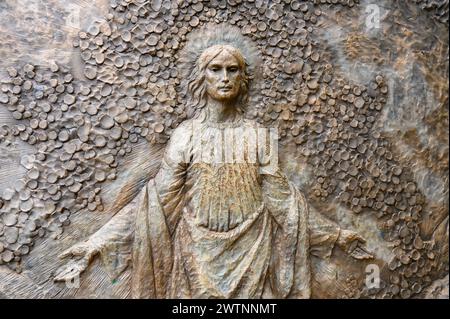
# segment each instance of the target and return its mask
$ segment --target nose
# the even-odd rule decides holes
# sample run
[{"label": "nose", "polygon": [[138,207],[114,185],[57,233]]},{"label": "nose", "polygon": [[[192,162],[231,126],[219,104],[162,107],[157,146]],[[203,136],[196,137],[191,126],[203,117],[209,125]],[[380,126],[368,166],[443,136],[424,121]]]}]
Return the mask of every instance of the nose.
[{"label": "nose", "polygon": [[227,69],[223,70],[222,79],[223,82],[227,83],[229,82],[229,78],[227,70],[225,70]]}]

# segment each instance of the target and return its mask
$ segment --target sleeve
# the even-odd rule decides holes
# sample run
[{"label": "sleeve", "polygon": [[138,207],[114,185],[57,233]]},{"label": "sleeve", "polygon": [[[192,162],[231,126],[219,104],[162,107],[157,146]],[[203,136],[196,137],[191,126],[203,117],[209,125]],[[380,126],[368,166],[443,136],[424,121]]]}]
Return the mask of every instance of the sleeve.
[{"label": "sleeve", "polygon": [[340,227],[335,223],[324,216],[315,210],[316,209],[311,208],[309,212],[310,247],[310,253],[316,257],[325,258],[329,258],[335,245],[340,233]]},{"label": "sleeve", "polygon": [[[271,213],[277,224],[281,227],[285,224],[284,219],[289,208],[294,199],[295,194],[293,190],[295,187],[290,184],[286,176],[278,169],[272,174],[263,174],[262,184],[265,202],[266,206]],[[326,258],[330,257],[335,244],[339,236],[340,230],[339,226],[319,213],[313,208],[309,208],[305,199],[304,204],[308,210],[308,225],[310,252],[313,255],[322,258]]]},{"label": "sleeve", "polygon": [[185,122],[178,128],[174,131],[164,154],[160,168],[154,179],[154,182],[159,202],[166,218],[170,233],[173,233],[182,209],[184,202],[184,188],[186,177],[187,169],[190,162],[190,152],[192,141],[192,127],[189,122]]},{"label": "sleeve", "polygon": [[136,198],[123,208],[106,224],[90,237],[89,241],[98,248],[105,268],[111,277],[115,278],[126,269],[131,260],[131,246],[135,237],[136,223],[137,216],[136,212],[142,204],[140,201],[144,197],[144,193],[148,191],[150,183],[156,190],[155,197],[151,199],[158,202],[153,205],[156,205],[161,208],[170,232],[174,230],[181,211],[183,188],[186,169],[190,159],[186,157],[186,146],[190,145],[190,134],[188,125],[183,125],[175,130],[166,148],[160,168],[155,178],[152,180],[141,190]]},{"label": "sleeve", "polygon": [[133,298],[166,298],[167,294],[173,261],[172,235],[180,218],[184,201],[184,194],[185,176],[190,160],[188,152],[192,135],[188,125],[183,125],[174,132],[166,149],[160,169],[156,177],[150,181],[144,188],[137,207],[137,211],[135,227],[135,236],[132,255],[133,271],[131,283],[131,294]]},{"label": "sleeve", "polygon": [[133,240],[133,229],[135,217],[135,213],[133,209],[135,205],[135,201],[134,200],[112,217],[110,221],[101,228],[89,238],[89,242],[98,248],[101,260],[109,276],[113,279],[117,278],[127,267],[131,260],[131,244]]}]

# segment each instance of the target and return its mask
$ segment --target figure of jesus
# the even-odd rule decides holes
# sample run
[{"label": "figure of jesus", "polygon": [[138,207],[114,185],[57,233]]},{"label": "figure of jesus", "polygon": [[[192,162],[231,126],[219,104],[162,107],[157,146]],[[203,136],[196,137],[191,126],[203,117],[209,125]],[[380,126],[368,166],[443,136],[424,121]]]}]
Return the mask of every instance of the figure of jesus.
[{"label": "figure of jesus", "polygon": [[[309,298],[311,294],[310,256],[329,257],[336,245],[357,259],[372,258],[362,245],[365,240],[355,232],[341,228],[335,223],[309,209],[305,197],[286,177],[277,165],[277,159],[273,158],[263,163],[261,153],[270,150],[270,134],[260,136],[264,130],[258,122],[244,118],[251,81],[246,57],[240,47],[245,46],[244,41],[217,41],[199,52],[188,78],[187,92],[191,106],[196,109],[196,116],[186,120],[175,129],[166,148],[159,172],[143,188],[133,205],[126,206],[98,231],[85,241],[74,245],[61,255],[74,257],[54,278],[58,281],[69,280],[82,273],[96,255],[101,255],[107,269],[116,277],[131,263],[131,293],[133,298]],[[241,136],[235,132],[253,132]],[[204,155],[211,155],[207,161]]]}]

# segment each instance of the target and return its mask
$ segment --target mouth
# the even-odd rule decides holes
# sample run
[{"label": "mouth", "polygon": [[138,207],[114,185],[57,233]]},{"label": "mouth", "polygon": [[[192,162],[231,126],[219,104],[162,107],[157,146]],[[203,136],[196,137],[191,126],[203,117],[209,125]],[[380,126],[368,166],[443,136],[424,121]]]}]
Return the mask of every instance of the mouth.
[{"label": "mouth", "polygon": [[233,89],[232,88],[231,86],[225,86],[223,87],[219,87],[219,90],[222,91],[227,92]]}]

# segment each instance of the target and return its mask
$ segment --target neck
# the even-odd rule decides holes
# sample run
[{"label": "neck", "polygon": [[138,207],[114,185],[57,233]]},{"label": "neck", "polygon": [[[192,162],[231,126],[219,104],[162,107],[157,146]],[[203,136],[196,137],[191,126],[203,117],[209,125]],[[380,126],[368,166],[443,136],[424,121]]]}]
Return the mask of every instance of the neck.
[{"label": "neck", "polygon": [[208,102],[206,106],[207,118],[210,122],[214,122],[219,123],[236,121],[240,116],[238,109],[236,105],[235,101],[231,102],[223,102],[215,100],[209,99],[208,98]]}]

